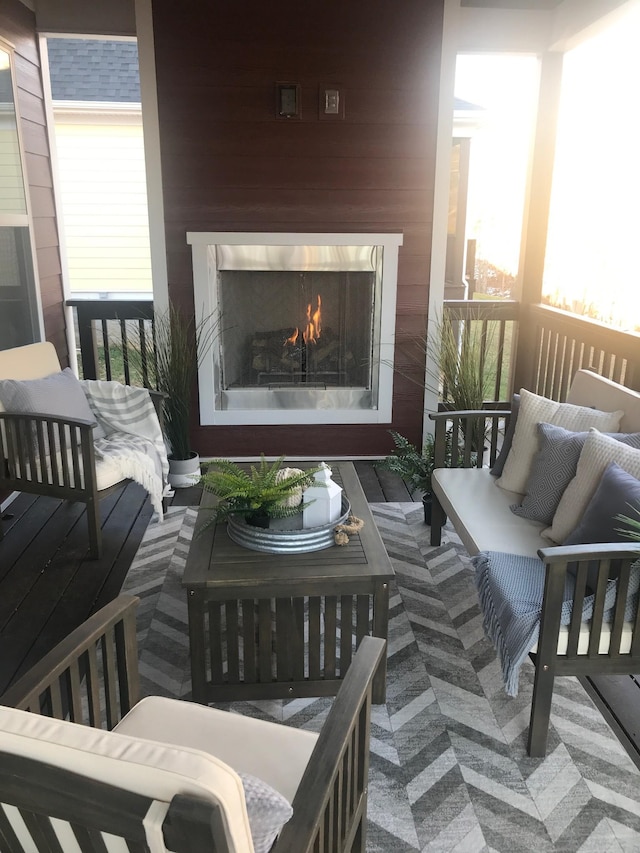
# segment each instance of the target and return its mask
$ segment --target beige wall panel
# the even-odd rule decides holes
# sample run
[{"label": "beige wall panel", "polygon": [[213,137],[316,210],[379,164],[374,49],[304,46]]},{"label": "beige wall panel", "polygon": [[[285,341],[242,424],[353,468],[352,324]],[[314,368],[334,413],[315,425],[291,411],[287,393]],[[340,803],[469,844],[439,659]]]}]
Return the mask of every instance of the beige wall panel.
[{"label": "beige wall panel", "polygon": [[151,294],[152,286],[142,126],[128,123],[106,125],[102,119],[99,124],[80,124],[76,118],[69,124],[60,116],[56,121],[56,138],[70,286],[72,293],[120,293],[131,291]]}]

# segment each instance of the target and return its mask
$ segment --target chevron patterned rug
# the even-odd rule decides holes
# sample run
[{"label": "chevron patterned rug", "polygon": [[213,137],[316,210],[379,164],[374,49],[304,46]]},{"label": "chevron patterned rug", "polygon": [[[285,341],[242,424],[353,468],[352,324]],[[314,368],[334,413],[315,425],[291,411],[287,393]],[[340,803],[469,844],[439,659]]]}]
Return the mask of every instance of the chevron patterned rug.
[{"label": "chevron patterned rug", "polygon": [[[387,705],[373,707],[367,853],[427,851],[434,853],[494,853],[640,851],[640,773],[575,678],[557,679],[546,759],[528,759],[525,749],[532,689],[532,665],[523,665],[518,698],[510,699],[504,693],[499,667],[490,644],[484,637],[469,558],[450,526],[445,527],[442,547],[431,548],[420,504],[388,503],[370,505],[396,572],[390,615]],[[149,527],[122,590],[141,596],[138,619],[142,692],[190,698],[186,601],[180,581],[195,523],[195,509],[171,508],[165,522]],[[320,729],[331,699],[299,699],[233,703],[232,710],[313,730]]]}]

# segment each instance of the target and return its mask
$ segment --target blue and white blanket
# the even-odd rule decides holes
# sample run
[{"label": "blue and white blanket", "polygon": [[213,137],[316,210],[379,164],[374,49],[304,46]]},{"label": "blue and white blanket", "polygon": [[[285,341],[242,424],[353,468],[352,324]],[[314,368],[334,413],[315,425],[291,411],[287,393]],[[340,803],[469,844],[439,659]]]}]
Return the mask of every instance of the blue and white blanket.
[{"label": "blue and white blanket", "polygon": [[[475,580],[483,613],[483,627],[488,638],[492,641],[501,663],[506,692],[510,696],[517,696],[520,666],[538,641],[545,577],[545,565],[539,558],[490,551],[480,553],[471,560],[476,570]],[[636,563],[631,571],[625,619],[631,619],[638,603],[638,587],[640,583],[640,563]],[[561,625],[567,625],[571,619],[575,578],[567,573],[561,612]],[[611,580],[607,586],[604,618],[607,622],[612,616],[606,612],[615,605],[616,581]],[[594,595],[588,595],[583,600],[582,620],[588,621],[593,613]]]},{"label": "blue and white blanket", "polygon": [[163,520],[162,497],[171,493],[166,479],[169,471],[166,448],[155,408],[147,389],[124,385],[118,382],[99,380],[82,380],[82,386],[92,411],[105,433],[105,437],[97,439],[94,443],[97,458],[107,459],[118,467],[123,479],[131,479],[143,486],[149,492],[152,507]]}]

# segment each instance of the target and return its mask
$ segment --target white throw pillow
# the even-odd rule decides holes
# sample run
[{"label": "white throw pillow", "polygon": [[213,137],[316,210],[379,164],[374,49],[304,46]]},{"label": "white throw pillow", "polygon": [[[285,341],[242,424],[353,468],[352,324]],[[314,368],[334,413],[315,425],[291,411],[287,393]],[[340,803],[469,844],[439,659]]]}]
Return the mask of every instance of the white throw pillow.
[{"label": "white throw pillow", "polygon": [[592,408],[557,402],[530,392],[525,389],[521,389],[520,407],[511,449],[505,463],[502,475],[495,483],[503,489],[521,494],[525,492],[533,458],[539,447],[537,424],[541,422],[553,424],[572,431],[585,431],[593,427],[604,432],[616,432],[624,412],[620,410],[613,412],[603,412]]},{"label": "white throw pillow", "polygon": [[640,480],[640,450],[632,448],[608,436],[601,434],[597,429],[591,429],[579,458],[576,474],[567,487],[558,505],[551,527],[544,530],[542,535],[558,543],[562,543],[571,533],[580,521],[587,506],[591,500],[602,477],[609,464],[615,461],[622,469]]}]

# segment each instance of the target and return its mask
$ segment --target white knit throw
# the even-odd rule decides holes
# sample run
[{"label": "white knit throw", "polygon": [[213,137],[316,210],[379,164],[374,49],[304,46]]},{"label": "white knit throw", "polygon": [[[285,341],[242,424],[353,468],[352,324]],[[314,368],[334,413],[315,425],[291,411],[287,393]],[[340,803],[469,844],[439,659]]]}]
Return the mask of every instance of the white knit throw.
[{"label": "white knit throw", "polygon": [[143,486],[149,494],[153,509],[157,512],[161,520],[163,516],[162,501],[163,496],[170,493],[167,478],[169,468],[166,449],[156,411],[147,389],[124,385],[118,382],[99,380],[82,380],[82,386],[92,411],[105,433],[105,437],[94,441],[96,456],[107,459],[118,467],[123,479],[131,479]]}]

